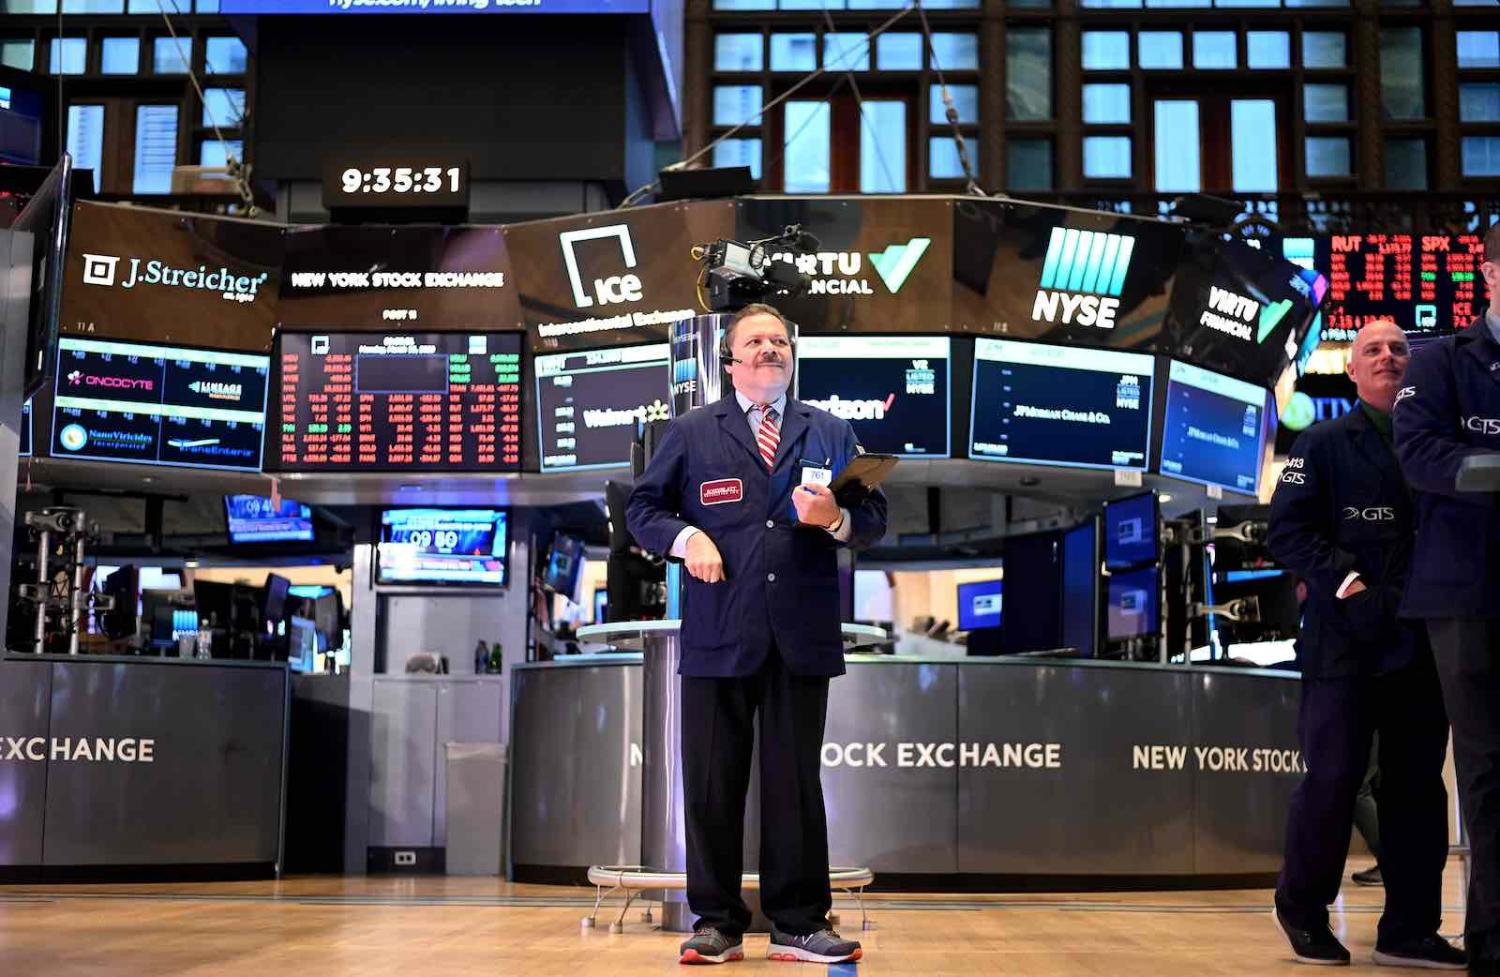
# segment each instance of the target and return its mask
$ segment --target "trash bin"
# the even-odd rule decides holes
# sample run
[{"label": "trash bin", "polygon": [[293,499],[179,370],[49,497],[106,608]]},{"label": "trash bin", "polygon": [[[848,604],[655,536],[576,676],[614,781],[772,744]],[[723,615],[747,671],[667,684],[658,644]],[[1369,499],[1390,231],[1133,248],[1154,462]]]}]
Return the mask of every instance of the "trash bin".
[{"label": "trash bin", "polygon": [[503,872],[506,746],[498,743],[450,743],[446,743],[446,870],[449,875],[499,875]]}]

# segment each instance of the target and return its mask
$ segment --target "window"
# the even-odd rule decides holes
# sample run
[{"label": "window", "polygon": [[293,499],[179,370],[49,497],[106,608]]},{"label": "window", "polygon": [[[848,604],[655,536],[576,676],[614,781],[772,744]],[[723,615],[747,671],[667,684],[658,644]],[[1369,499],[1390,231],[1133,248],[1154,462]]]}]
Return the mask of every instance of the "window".
[{"label": "window", "polygon": [[1459,68],[1489,68],[1500,67],[1500,31],[1457,31],[1457,58]]},{"label": "window", "polygon": [[1235,33],[1231,31],[1200,31],[1193,34],[1193,64],[1196,69],[1234,69],[1238,64]]},{"label": "window", "polygon": [[203,113],[200,125],[207,126],[216,125],[221,128],[238,127],[242,124],[245,112],[245,92],[241,89],[209,88],[204,90]]},{"label": "window", "polygon": [[105,114],[105,106],[96,104],[75,104],[68,107],[66,143],[68,151],[73,158],[74,168],[82,170],[92,170],[94,191],[99,192],[101,185],[101,179]]},{"label": "window", "polygon": [[63,13],[89,13],[118,14],[124,12],[124,0],[63,0]]},{"label": "window", "polygon": [[1342,84],[1310,83],[1304,86],[1304,119],[1309,122],[1349,122],[1349,103],[1347,86]]},{"label": "window", "polygon": [[[960,159],[955,140],[951,137],[934,137],[929,140],[929,177],[933,179],[950,179],[961,180],[966,178]],[[977,140],[965,139],[965,149],[971,164],[977,172],[979,166]]]},{"label": "window", "polygon": [[1231,102],[1232,188],[1236,193],[1275,193],[1279,188],[1278,133],[1276,103],[1267,99],[1236,99]]},{"label": "window", "polygon": [[762,35],[758,34],[718,34],[715,39],[715,71],[760,71],[763,66]]},{"label": "window", "polygon": [[1103,124],[1129,124],[1131,120],[1131,90],[1129,84],[1084,84],[1083,89],[1083,119],[1084,123]]},{"label": "window", "polygon": [[160,0],[162,5],[158,6],[157,0],[128,0],[127,13],[159,14],[164,10],[169,13],[189,13],[192,5],[190,0]]},{"label": "window", "polygon": [[56,0],[8,0],[5,7],[6,12],[18,14],[30,13],[37,14],[55,14],[57,10]]},{"label": "window", "polygon": [[82,74],[86,71],[87,55],[87,39],[80,37],[65,37],[50,39],[49,72],[53,74]]},{"label": "window", "polygon": [[870,46],[868,34],[860,33],[830,33],[824,35],[824,66],[831,70],[868,70],[870,66]]},{"label": "window", "polygon": [[1007,141],[1006,179],[1009,190],[1043,191],[1052,189],[1052,142],[1047,139],[1013,139]]},{"label": "window", "polygon": [[783,159],[784,163],[783,188],[785,193],[827,193],[831,184],[831,105],[824,101],[788,101],[784,113],[786,141]]},{"label": "window", "polygon": [[1082,61],[1084,69],[1093,70],[1122,70],[1130,68],[1130,34],[1123,31],[1083,31],[1082,36]]},{"label": "window", "polygon": [[1140,66],[1145,69],[1177,70],[1183,68],[1183,42],[1181,33],[1173,31],[1142,31],[1137,35]]},{"label": "window", "polygon": [[29,71],[33,69],[34,63],[34,41],[27,39],[8,39],[0,41],[0,64],[21,70]]},{"label": "window", "polygon": [[1380,31],[1380,67],[1383,117],[1390,119],[1420,119],[1426,116],[1422,30],[1417,27],[1385,28]]},{"label": "window", "polygon": [[1014,28],[1007,32],[1006,47],[1006,118],[1012,120],[1043,120],[1052,118],[1051,31],[1044,28]]},{"label": "window", "polygon": [[1462,83],[1460,87],[1460,120],[1464,122],[1500,122],[1500,83]]},{"label": "window", "polygon": [[1195,100],[1157,100],[1154,105],[1155,137],[1154,141],[1155,167],[1154,186],[1157,191],[1166,193],[1195,192],[1202,190],[1199,105]]},{"label": "window", "polygon": [[1252,69],[1288,69],[1291,63],[1290,36],[1286,31],[1249,31],[1246,36],[1247,44],[1247,66]]},{"label": "window", "polygon": [[221,168],[226,167],[228,154],[232,154],[236,160],[243,162],[243,143],[238,140],[226,140],[222,142],[214,139],[204,140],[200,148],[199,165],[204,166]]},{"label": "window", "polygon": [[748,122],[756,117],[761,110],[762,98],[761,86],[718,86],[714,88],[713,109],[712,121],[714,125],[733,126]]},{"label": "window", "polygon": [[[972,124],[979,122],[978,87],[974,85],[963,85],[949,84],[947,88],[954,105],[960,123]],[[932,123],[942,125],[948,124],[946,109],[942,96],[942,86],[933,83],[930,87],[930,118]]]},{"label": "window", "polygon": [[755,10],[772,10],[776,7],[774,0],[714,0],[713,9],[718,10],[736,11]]},{"label": "window", "polygon": [[157,74],[186,74],[193,56],[192,39],[187,37],[175,38],[168,36],[153,39],[153,72]]},{"label": "window", "polygon": [[914,33],[885,33],[876,38],[877,66],[882,71],[913,71],[921,69],[923,61],[923,50],[922,35]]},{"label": "window", "polygon": [[1427,169],[1427,153],[1426,140],[1421,138],[1392,138],[1386,140],[1384,147],[1385,185],[1388,190],[1424,190],[1428,188]]},{"label": "window", "polygon": [[1500,176],[1500,136],[1465,136],[1462,141],[1462,168],[1464,177],[1493,177]]},{"label": "window", "polygon": [[1132,175],[1131,150],[1131,138],[1127,136],[1090,136],[1083,139],[1083,169],[1085,178],[1106,179],[1129,179]]},{"label": "window", "polygon": [[238,37],[209,37],[205,43],[205,69],[208,74],[244,74],[247,69],[247,51],[243,42]]},{"label": "window", "polygon": [[811,33],[773,34],[770,39],[770,67],[772,71],[787,71],[806,72],[814,70],[817,66],[816,35]]},{"label": "window", "polygon": [[[862,109],[860,143],[860,191],[864,193],[902,193],[908,189],[907,164],[907,107],[905,102],[894,100],[866,100]],[[974,110],[977,118],[977,103]]]},{"label": "window", "polygon": [[176,164],[178,109],[176,105],[139,105],[136,114],[135,159],[132,193],[142,194],[170,192],[172,171]]},{"label": "window", "polygon": [[761,140],[757,138],[727,139],[715,146],[713,153],[713,163],[714,167],[749,166],[753,180],[761,179]]},{"label": "window", "polygon": [[1347,42],[1345,34],[1341,32],[1311,31],[1303,33],[1303,63],[1305,68],[1344,68],[1347,63]]},{"label": "window", "polygon": [[1351,173],[1351,154],[1350,139],[1343,137],[1313,136],[1306,139],[1306,168],[1308,177],[1348,177]]},{"label": "window", "polygon": [[936,32],[932,34],[931,55],[931,67],[945,71],[978,70],[978,44],[977,35],[972,33],[940,33]]},{"label": "window", "polygon": [[107,37],[102,40],[101,51],[101,70],[103,74],[133,75],[139,72],[139,39],[134,37]]}]

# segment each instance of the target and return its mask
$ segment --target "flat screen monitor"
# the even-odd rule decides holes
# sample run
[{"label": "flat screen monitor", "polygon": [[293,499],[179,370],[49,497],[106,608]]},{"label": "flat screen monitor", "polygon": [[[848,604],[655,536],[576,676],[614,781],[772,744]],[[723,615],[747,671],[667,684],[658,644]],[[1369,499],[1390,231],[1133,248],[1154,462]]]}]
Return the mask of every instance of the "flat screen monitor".
[{"label": "flat screen monitor", "polygon": [[576,592],[578,580],[584,559],[584,541],[580,538],[562,533],[556,533],[547,552],[547,561],[544,569],[543,584],[546,588],[572,601]]},{"label": "flat screen monitor", "polygon": [[637,423],[668,419],[670,344],[651,345],[536,356],[535,360],[540,467],[543,472],[595,469],[628,464]]},{"label": "flat screen monitor", "polygon": [[1076,467],[1145,469],[1148,452],[1155,359],[1151,355],[1119,351],[1065,347],[980,337],[975,342],[970,454],[975,459]]},{"label": "flat screen monitor", "polygon": [[607,611],[607,587],[596,587],[593,594],[594,623],[605,623]]},{"label": "flat screen monitor", "polygon": [[507,514],[504,510],[483,508],[398,508],[381,511],[377,554],[377,582],[383,584],[416,585],[461,585],[492,588],[504,587],[507,581]]},{"label": "flat screen monitor", "polygon": [[1163,474],[1248,495],[1256,494],[1263,456],[1267,391],[1262,387],[1173,360],[1170,367],[1159,469]]},{"label": "flat screen monitor", "polygon": [[1114,573],[1107,578],[1106,636],[1110,641],[1118,641],[1155,636],[1159,631],[1159,607],[1160,591],[1159,572],[1156,566]]},{"label": "flat screen monitor", "polygon": [[262,619],[266,622],[280,622],[285,619],[288,599],[290,592],[290,581],[278,574],[268,574],[265,583],[265,592]]},{"label": "flat screen monitor", "polygon": [[958,630],[967,631],[1002,627],[1003,579],[958,583],[957,590]]},{"label": "flat screen monitor", "polygon": [[944,337],[810,336],[799,339],[796,351],[796,398],[850,422],[860,445],[868,451],[910,458],[947,458],[951,452],[950,375],[950,339]]},{"label": "flat screen monitor", "polygon": [[18,453],[20,457],[31,457],[34,452],[34,436],[33,405],[32,400],[28,399],[24,402],[18,436],[19,448]]},{"label": "flat screen monitor", "polygon": [[52,372],[47,368],[53,351],[57,347],[67,243],[72,210],[72,156],[65,152],[9,227],[15,234],[4,266],[10,270],[17,296],[24,282],[27,296],[26,304],[12,303],[7,308],[7,335],[18,335],[20,322],[25,321],[26,357],[23,369],[24,396],[30,397],[44,385]]},{"label": "flat screen monitor", "polygon": [[288,646],[288,661],[291,672],[306,673],[314,670],[318,646],[316,625],[314,621],[300,616],[293,616],[289,619],[287,628]]},{"label": "flat screen monitor", "polygon": [[281,332],[276,339],[272,443],[267,470],[307,472],[334,471],[518,471],[520,467],[520,391],[522,335],[515,333],[383,333]]},{"label": "flat screen monitor", "polygon": [[229,541],[234,544],[244,544],[299,541],[310,542],[315,538],[310,507],[289,499],[282,499],[278,506],[268,497],[249,495],[224,496]]},{"label": "flat screen monitor", "polygon": [[258,354],[62,336],[58,343],[51,449],[52,457],[166,466],[251,471],[261,470],[269,358]]},{"label": "flat screen monitor", "polygon": [[1106,502],[1104,506],[1105,551],[1105,565],[1111,569],[1121,569],[1146,563],[1156,563],[1159,558],[1159,506],[1155,492],[1147,492],[1121,499]]}]

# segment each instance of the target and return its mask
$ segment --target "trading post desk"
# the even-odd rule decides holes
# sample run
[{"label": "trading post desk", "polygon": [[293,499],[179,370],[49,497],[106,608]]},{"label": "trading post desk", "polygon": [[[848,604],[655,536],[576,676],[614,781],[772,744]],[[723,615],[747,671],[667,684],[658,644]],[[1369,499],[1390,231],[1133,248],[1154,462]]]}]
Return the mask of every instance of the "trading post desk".
[{"label": "trading post desk", "polygon": [[[872,867],[880,883],[911,888],[964,886],[1002,888],[1266,885],[1279,867],[1288,800],[1304,769],[1296,738],[1297,675],[1258,669],[1144,664],[1074,659],[983,658],[947,659],[849,654],[848,674],[832,682],[823,757],[831,864]],[[640,863],[642,656],[611,654],[516,666],[513,678],[510,861],[514,879],[540,881],[581,878],[587,865]],[[747,871],[755,865],[757,829],[747,827]]]}]

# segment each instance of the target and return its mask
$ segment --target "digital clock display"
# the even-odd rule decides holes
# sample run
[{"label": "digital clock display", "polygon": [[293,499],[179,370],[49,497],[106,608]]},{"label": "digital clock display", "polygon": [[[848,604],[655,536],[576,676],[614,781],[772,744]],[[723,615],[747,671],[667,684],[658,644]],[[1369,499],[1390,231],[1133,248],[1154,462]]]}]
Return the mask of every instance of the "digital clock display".
[{"label": "digital clock display", "polygon": [[426,160],[404,160],[361,162],[340,159],[326,162],[324,176],[324,204],[328,209],[394,206],[427,206],[462,207],[468,204],[468,180],[467,165],[452,161]]}]

